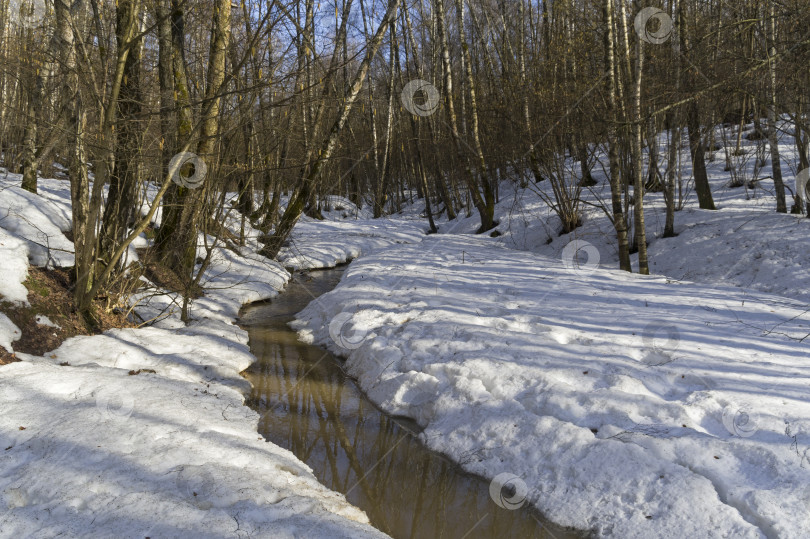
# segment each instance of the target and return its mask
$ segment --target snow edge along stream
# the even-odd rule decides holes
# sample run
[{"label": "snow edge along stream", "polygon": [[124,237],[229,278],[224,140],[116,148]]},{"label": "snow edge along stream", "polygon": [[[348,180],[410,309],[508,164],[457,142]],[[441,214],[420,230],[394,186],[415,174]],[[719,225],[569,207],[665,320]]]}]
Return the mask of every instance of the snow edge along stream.
[{"label": "snow edge along stream", "polygon": [[558,260],[500,247],[480,237],[430,236],[417,246],[401,246],[354,261],[338,286],[302,311],[293,325],[301,337],[347,358],[346,368],[369,397],[390,414],[410,416],[426,428],[420,436],[429,448],[449,456],[466,470],[489,479],[507,472],[527,485],[527,499],[554,523],[606,536],[629,537],[717,536],[722,537],[804,537],[810,534],[810,474],[786,433],[810,431],[810,403],[802,389],[810,383],[810,368],[804,344],[789,339],[739,332],[742,327],[779,327],[786,333],[807,331],[807,317],[795,317],[798,304],[729,287],[676,283],[659,276],[647,277],[597,269],[573,272]]},{"label": "snow edge along stream", "polygon": [[[257,535],[280,537],[385,537],[369,525],[365,513],[348,503],[344,496],[320,485],[309,467],[288,451],[266,441],[256,432],[260,415],[244,405],[249,383],[239,374],[256,360],[247,346],[247,332],[233,324],[242,305],[276,296],[290,276],[280,264],[246,252],[240,257],[220,248],[208,280],[213,289],[195,303],[194,321],[185,327],[173,316],[161,321],[157,327],[112,330],[96,336],[71,338],[45,357],[17,354],[23,360],[0,369],[0,537],[68,535],[74,537],[133,536],[223,537]],[[356,256],[363,248],[348,240],[342,257]],[[333,249],[315,262],[342,261]],[[318,256],[318,246],[307,246]]]}]

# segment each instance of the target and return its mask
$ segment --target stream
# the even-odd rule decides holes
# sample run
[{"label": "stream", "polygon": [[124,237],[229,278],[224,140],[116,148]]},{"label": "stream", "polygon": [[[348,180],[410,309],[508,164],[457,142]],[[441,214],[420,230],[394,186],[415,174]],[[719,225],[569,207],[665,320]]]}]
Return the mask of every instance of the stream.
[{"label": "stream", "polygon": [[313,469],[317,479],[331,489],[342,492],[350,502],[366,512],[373,526],[395,538],[480,538],[529,537],[562,539],[581,536],[548,523],[528,505],[514,511],[501,508],[490,498],[490,482],[467,473],[443,456],[427,449],[416,437],[417,427],[411,420],[391,417],[375,407],[341,368],[343,361],[322,348],[300,342],[287,323],[313,299],[336,287],[344,268],[298,273],[276,299],[244,307],[239,324],[249,332],[251,351],[259,360],[244,373],[253,387],[247,404],[261,415],[258,432],[268,440],[291,451]]}]

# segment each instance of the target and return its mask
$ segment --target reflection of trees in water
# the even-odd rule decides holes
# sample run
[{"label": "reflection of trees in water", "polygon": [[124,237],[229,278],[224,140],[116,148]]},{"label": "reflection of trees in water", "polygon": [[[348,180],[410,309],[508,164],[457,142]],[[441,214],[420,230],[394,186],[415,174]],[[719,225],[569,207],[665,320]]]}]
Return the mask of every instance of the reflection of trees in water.
[{"label": "reflection of trees in water", "polygon": [[293,334],[284,327],[265,330],[257,328],[251,331],[251,350],[261,360],[248,374],[253,387],[249,403],[260,412],[259,431],[272,441],[289,449],[314,469],[317,478],[330,488],[344,493],[349,501],[365,510],[374,526],[396,537],[462,537],[475,527],[468,537],[540,537],[547,536],[528,511],[509,511],[498,508],[489,498],[487,482],[460,473],[456,467],[441,457],[428,451],[393,420],[365,401],[331,356],[321,349],[297,342]]}]

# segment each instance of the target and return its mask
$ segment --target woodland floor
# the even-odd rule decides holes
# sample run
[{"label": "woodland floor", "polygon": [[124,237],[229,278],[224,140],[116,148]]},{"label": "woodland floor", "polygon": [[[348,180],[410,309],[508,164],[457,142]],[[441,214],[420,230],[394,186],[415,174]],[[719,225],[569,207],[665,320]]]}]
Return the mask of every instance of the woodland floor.
[{"label": "woodland floor", "polygon": [[[699,210],[688,180],[683,186],[683,207],[676,215],[676,238],[663,238],[663,196],[652,192],[644,196],[652,277],[617,272],[617,251],[611,223],[596,204],[608,196],[603,155],[593,171],[598,184],[583,193],[582,226],[565,235],[548,201],[549,181],[521,189],[516,182],[503,182],[496,211],[497,235],[475,236],[476,215],[439,219],[440,234],[427,236],[422,204],[417,200],[390,217],[375,219],[338,196],[326,201],[323,221],[303,218],[277,262],[258,256],[260,231],[249,229],[245,247],[218,248],[202,283],[206,293],[192,301],[190,325],[178,320],[179,297],[159,268],[148,269],[143,287],[132,297],[141,320],[153,321],[149,327],[111,329],[99,335],[84,335],[65,307],[66,268],[72,265],[69,194],[65,181],[41,180],[39,196],[21,191],[17,175],[0,181],[0,350],[21,360],[0,368],[0,502],[0,536],[79,535],[91,528],[101,535],[231,535],[235,528],[257,535],[300,534],[330,537],[378,536],[363,513],[317,482],[309,469],[291,453],[257,438],[257,414],[244,406],[246,387],[239,374],[253,362],[245,332],[233,325],[242,304],[276,296],[291,276],[285,268],[319,268],[353,260],[339,287],[302,311],[296,324],[302,338],[327,346],[347,358],[346,368],[381,409],[419,421],[424,443],[485,478],[510,473],[526,485],[525,498],[554,522],[608,536],[810,536],[810,319],[810,221],[800,215],[776,215],[769,166],[753,182],[754,141],[747,141],[741,167],[751,187],[730,187],[723,151],[712,153],[708,168],[718,211]],[[139,261],[151,240],[143,235],[130,250],[128,263]],[[782,151],[786,176],[796,167],[788,133]],[[228,218],[225,227],[238,231],[239,219]],[[684,179],[691,177],[687,158],[682,157]],[[107,328],[127,323],[110,318]]]}]

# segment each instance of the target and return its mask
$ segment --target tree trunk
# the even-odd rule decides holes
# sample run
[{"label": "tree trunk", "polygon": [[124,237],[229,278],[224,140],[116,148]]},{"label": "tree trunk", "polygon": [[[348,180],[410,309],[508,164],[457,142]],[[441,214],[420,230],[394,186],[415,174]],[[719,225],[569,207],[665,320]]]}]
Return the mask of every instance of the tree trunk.
[{"label": "tree trunk", "polygon": [[390,35],[390,55],[391,61],[388,90],[388,101],[386,121],[386,138],[381,165],[379,171],[378,185],[373,212],[373,217],[378,218],[384,215],[389,181],[392,147],[395,94],[394,95],[395,69],[396,61],[395,57],[396,41],[396,18],[392,23]]},{"label": "tree trunk", "polygon": [[329,133],[324,139],[314,162],[308,170],[305,168],[301,183],[296,191],[291,197],[284,214],[274,232],[260,252],[264,255],[273,258],[277,256],[285,241],[303,212],[304,206],[320,179],[320,172],[326,161],[330,159],[335,148],[340,134],[345,126],[352,108],[357,99],[367,75],[370,65],[380,46],[387,30],[396,16],[396,11],[399,5],[399,0],[389,0],[388,7],[376,33],[366,47],[366,53],[350,86],[338,116]]},{"label": "tree trunk", "polygon": [[[682,133],[680,123],[680,117],[673,108],[666,113],[666,127],[670,133],[668,152],[668,162],[664,190],[664,197],[666,208],[666,215],[663,238],[675,237],[674,223],[675,209],[675,189],[676,175],[680,175],[679,163]],[[671,40],[675,63],[674,70],[676,74],[675,81],[675,91],[680,92],[680,71],[681,67],[680,56],[680,40],[676,34],[678,29],[674,27]],[[679,0],[674,0],[672,7],[672,12],[676,21],[680,8]],[[676,94],[676,98],[681,97]]]},{"label": "tree trunk", "polygon": [[124,50],[128,49],[123,70],[123,77],[117,102],[110,104],[119,108],[109,144],[113,147],[115,164],[110,179],[108,195],[103,217],[100,238],[100,254],[105,264],[109,262],[109,257],[128,234],[128,228],[134,225],[138,191],[141,176],[139,163],[142,146],[143,127],[140,123],[142,97],[140,89],[140,40],[138,36],[141,5],[140,0],[119,0],[117,10],[116,37],[120,56]]},{"label": "tree trunk", "polygon": [[639,273],[645,275],[649,274],[646,239],[646,234],[643,205],[644,193],[643,168],[642,139],[642,124],[643,120],[641,112],[641,99],[643,68],[643,40],[639,39],[636,42],[636,67],[633,106],[634,121],[633,126],[633,160],[635,168],[634,202],[635,236],[638,251]]},{"label": "tree trunk", "polygon": [[[457,216],[449,190],[440,170],[435,176],[436,187],[440,198],[444,202],[448,220],[454,220]],[[418,49],[413,34],[410,16],[408,9],[403,9],[404,27],[407,36],[407,40],[410,44],[418,76],[423,79],[424,75],[423,66],[418,57]],[[421,171],[420,177],[425,181],[423,188],[428,197],[430,192],[429,186],[427,184],[427,161],[421,149],[421,140],[415,118],[411,114],[411,122],[416,138],[416,144]],[[430,140],[435,145],[436,143],[436,134],[431,120],[427,120],[427,124]],[[431,226],[431,231],[436,233],[435,222]],[[432,223],[433,221],[432,211],[428,219]],[[428,199],[426,204],[430,204]],[[422,123],[417,124],[421,127]]]},{"label": "tree trunk", "polygon": [[649,163],[647,177],[645,183],[645,187],[646,191],[655,192],[661,192],[664,188],[661,181],[661,177],[658,162],[658,130],[655,119],[653,118],[646,122],[647,130],[646,138],[647,139]]},{"label": "tree trunk", "polygon": [[[172,87],[176,129],[175,145],[169,149],[172,156],[181,148],[189,144],[193,128],[193,123],[185,58],[185,19],[181,0],[171,0],[171,43]],[[182,267],[179,242],[175,241],[174,236],[179,227],[181,215],[189,190],[172,182],[164,198],[161,220],[155,243],[167,266],[173,269]]]},{"label": "tree trunk", "polygon": [[[688,106],[687,117],[687,126],[690,145],[690,153],[693,166],[693,175],[700,209],[715,210],[716,208],[714,204],[706,169],[705,160],[705,148],[700,126],[699,110],[697,101],[693,100]],[[684,55],[688,57],[691,51],[688,24],[688,18],[686,14],[686,9],[682,6],[679,12],[681,49]],[[687,78],[685,91],[690,92],[692,88],[691,79]]]},{"label": "tree trunk", "polygon": [[[527,79],[526,71],[525,52],[526,45],[525,34],[525,0],[518,0],[519,4],[519,64],[521,87],[524,127],[528,142],[529,148],[528,153],[530,168],[537,184],[545,179],[542,175],[538,161],[532,132],[532,128],[529,105],[529,97],[531,89]],[[543,10],[546,7],[544,1]]]},{"label": "tree trunk", "polygon": [[605,79],[606,93],[608,97],[607,104],[608,127],[607,132],[611,195],[613,222],[617,238],[620,269],[628,272],[632,271],[630,260],[627,226],[627,221],[623,211],[621,170],[617,146],[616,135],[617,116],[616,109],[616,66],[614,44],[614,33],[613,0],[603,0],[603,13],[606,29],[604,37],[605,62],[608,75]]},{"label": "tree trunk", "polygon": [[465,155],[458,128],[458,122],[452,96],[453,92],[452,69],[450,63],[449,46],[445,28],[443,0],[435,0],[435,11],[438,35],[441,49],[441,60],[444,79],[445,108],[452,139],[461,164],[466,172],[464,176],[472,203],[478,211],[481,221],[480,231],[490,230],[492,224],[492,220],[488,213],[486,204],[479,191],[478,183]]},{"label": "tree trunk", "polygon": [[472,71],[472,62],[465,33],[463,14],[464,9],[462,0],[455,0],[457,17],[457,23],[461,46],[467,89],[470,101],[471,133],[478,167],[478,171],[484,194],[485,213],[482,217],[481,227],[479,233],[485,232],[495,227],[494,214],[496,199],[494,181],[490,177],[480,138],[479,127],[479,118],[475,84]]},{"label": "tree trunk", "polygon": [[[416,157],[415,163],[412,162],[412,167],[416,168],[414,175],[417,180],[417,187],[419,194],[425,201],[425,212],[429,225],[429,233],[434,233],[438,231],[433,217],[430,193],[425,166],[425,162],[421,147],[419,134],[420,125],[413,114],[407,114],[410,118],[410,123]],[[410,65],[408,61],[409,41],[412,37],[410,30],[410,22],[407,8],[401,11],[403,19],[402,27],[405,38],[403,42],[403,48],[405,53],[406,71],[409,78],[411,77]],[[423,78],[422,67],[418,58],[418,52],[414,47],[412,51],[417,73],[419,78]],[[403,73],[399,62],[399,46],[394,40],[394,58],[398,73]]]},{"label": "tree trunk", "polygon": [[84,139],[87,118],[82,99],[77,65],[76,40],[80,38],[75,34],[81,27],[80,20],[86,5],[80,0],[69,5],[69,0],[56,0],[55,9],[60,47],[59,53],[61,68],[63,108],[66,112],[67,124],[67,143],[70,153],[68,171],[70,182],[73,239],[75,252],[74,281],[74,300],[78,311],[88,322],[93,323],[92,300],[90,293],[94,278],[94,242],[87,232],[93,230],[87,226],[91,216],[89,181]]},{"label": "tree trunk", "polygon": [[[781,163],[778,142],[778,124],[776,62],[772,59],[769,63],[770,100],[769,107],[769,143],[771,156],[772,174],[776,196],[777,212],[787,213],[785,190],[782,174]],[[771,58],[776,55],[776,26],[774,2],[769,2],[770,9],[769,14],[769,38],[770,43],[768,53]]]},{"label": "tree trunk", "polygon": [[156,0],[156,15],[158,27],[158,41],[159,45],[158,60],[158,67],[160,98],[161,139],[162,168],[164,176],[168,170],[168,165],[177,148],[177,128],[174,113],[175,106],[174,95],[174,81],[171,24],[171,7],[170,0]]},{"label": "tree trunk", "polygon": [[669,113],[667,123],[670,127],[670,138],[668,152],[668,167],[666,173],[666,178],[664,196],[666,207],[666,212],[665,225],[663,235],[664,238],[673,237],[676,235],[674,229],[675,199],[675,191],[676,175],[678,172],[678,157],[680,153],[681,128],[676,126],[675,113]]},{"label": "tree trunk", "polygon": [[[220,96],[225,78],[227,48],[230,41],[231,0],[216,0],[211,30],[209,59],[206,80],[206,90],[202,105],[200,124],[200,139],[196,149],[197,155],[206,162],[209,170],[214,170],[214,151],[219,131]],[[197,190],[180,187],[175,190],[179,207],[174,209],[174,220],[166,224],[173,227],[164,234],[164,241],[171,231],[171,237],[167,262],[187,287],[192,285],[196,256],[198,229],[201,221],[205,203],[211,184],[210,177]],[[175,78],[176,90],[178,90],[178,80],[185,89],[187,99],[187,87],[184,83],[184,65],[182,71],[178,68],[176,59]],[[181,140],[185,131],[190,132],[190,113],[187,125],[184,117],[180,121]],[[178,48],[175,37],[175,56],[183,58],[177,53],[182,50],[182,43]],[[187,321],[187,313],[185,307],[182,318]],[[181,102],[181,112],[186,108],[185,103]],[[188,297],[189,289],[184,296]]]}]

